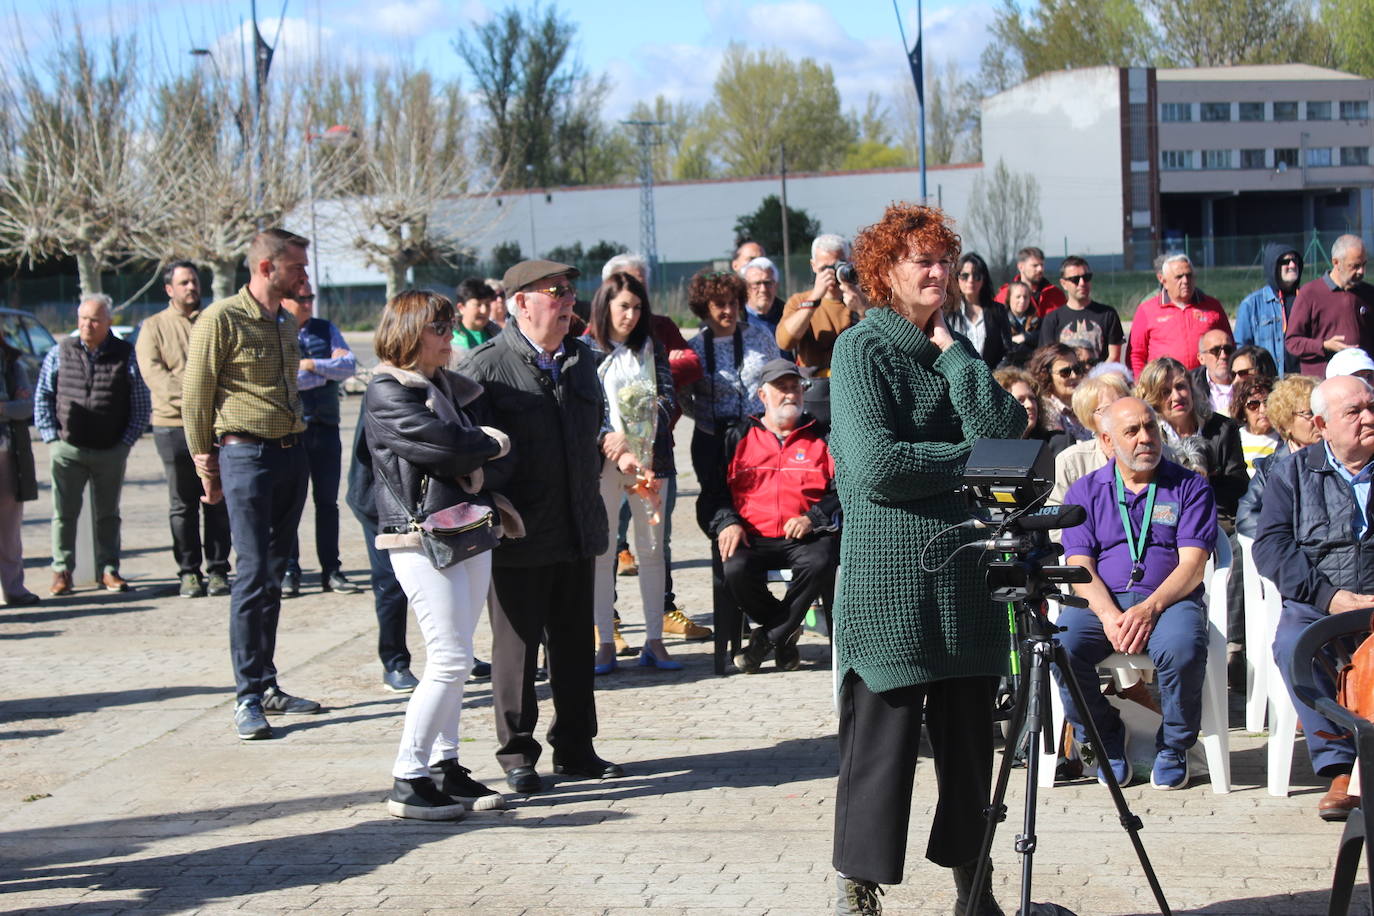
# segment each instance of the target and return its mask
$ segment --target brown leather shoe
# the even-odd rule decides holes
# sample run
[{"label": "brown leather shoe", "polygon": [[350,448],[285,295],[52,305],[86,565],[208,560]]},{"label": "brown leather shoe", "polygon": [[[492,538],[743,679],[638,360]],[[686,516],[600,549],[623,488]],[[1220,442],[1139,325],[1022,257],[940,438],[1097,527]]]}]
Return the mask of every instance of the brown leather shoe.
[{"label": "brown leather shoe", "polygon": [[125,580],[116,572],[111,571],[103,574],[99,584],[108,591],[113,592],[126,592],[130,590],[129,583]]},{"label": "brown leather shoe", "polygon": [[1348,791],[1351,778],[1349,774],[1341,774],[1333,777],[1329,790],[1318,803],[1318,815],[1325,821],[1345,821],[1351,811],[1359,806],[1361,797],[1349,795]]},{"label": "brown leather shoe", "polygon": [[54,571],[52,583],[50,587],[50,594],[54,596],[61,596],[68,595],[73,593],[73,587],[72,574],[68,571]]}]

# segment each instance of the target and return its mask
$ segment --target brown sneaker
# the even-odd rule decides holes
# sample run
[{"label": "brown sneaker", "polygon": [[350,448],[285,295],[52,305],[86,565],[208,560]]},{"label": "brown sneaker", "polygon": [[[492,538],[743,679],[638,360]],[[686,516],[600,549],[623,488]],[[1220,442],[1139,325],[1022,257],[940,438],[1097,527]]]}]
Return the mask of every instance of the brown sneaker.
[{"label": "brown sneaker", "polygon": [[630,550],[626,549],[619,552],[617,556],[617,576],[637,576],[639,571],[635,557]]},{"label": "brown sneaker", "polygon": [[73,587],[72,574],[68,571],[54,571],[52,584],[50,587],[50,594],[54,596],[59,596],[68,595],[73,593]]},{"label": "brown sneaker", "polygon": [[665,612],[663,627],[665,633],[683,636],[685,639],[692,640],[708,639],[714,634],[711,628],[699,625],[686,616],[680,609],[674,608]]},{"label": "brown sneaker", "polygon": [[117,572],[109,571],[103,574],[99,583],[105,590],[112,592],[126,592],[130,590],[130,586],[128,582],[121,577]]}]

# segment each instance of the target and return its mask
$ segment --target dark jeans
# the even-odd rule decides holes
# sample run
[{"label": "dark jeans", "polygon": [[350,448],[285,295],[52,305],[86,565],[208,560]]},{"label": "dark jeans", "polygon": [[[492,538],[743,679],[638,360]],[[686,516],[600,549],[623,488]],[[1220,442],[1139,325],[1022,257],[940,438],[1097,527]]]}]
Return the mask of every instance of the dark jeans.
[{"label": "dark jeans", "polygon": [[[206,572],[228,575],[231,543],[228,513],[224,503],[212,505],[201,502],[203,488],[181,427],[154,427],[154,442],[168,481],[170,527],[179,575],[200,574],[203,556]],[[201,535],[202,512],[204,529],[203,542]]]},{"label": "dark jeans", "polygon": [[938,798],[925,857],[935,864],[950,868],[971,863],[979,852],[986,822],[982,813],[990,798],[993,752],[993,698],[999,679],[992,677],[951,678],[874,694],[854,671],[846,673],[839,696],[839,762],[832,866],[847,876],[891,885],[902,881],[915,772],[920,748],[923,713],[933,753]]},{"label": "dark jeans", "polygon": [[534,734],[538,716],[535,675],[541,638],[545,643],[554,714],[547,736],[557,762],[577,761],[592,755],[597,726],[593,688],[594,639],[593,616],[594,560],[590,558],[536,567],[492,567],[493,597],[488,603],[492,630],[492,684],[498,741],[497,758],[504,770],[536,764],[542,749]]},{"label": "dark jeans", "polygon": [[[326,577],[340,568],[338,532],[340,515],[337,502],[341,471],[341,444],[338,426],[320,423],[310,423],[302,436],[302,444],[308,465],[311,492],[314,506],[316,548],[322,576]],[[299,537],[294,537],[287,569],[299,575]]]},{"label": "dark jeans", "polygon": [[[1308,625],[1328,615],[1311,605],[1288,600],[1284,600],[1272,650],[1286,688],[1296,708],[1302,725],[1308,752],[1314,772],[1326,778],[1352,771],[1356,756],[1353,739],[1335,739],[1323,737],[1323,733],[1334,735],[1343,734],[1345,729],[1329,720],[1298,700],[1291,688],[1289,672],[1297,639]],[[1336,697],[1336,687],[1321,666],[1314,666],[1318,684],[1329,697]]]},{"label": "dark jeans", "polygon": [[378,656],[385,670],[392,671],[410,667],[411,656],[406,644],[406,636],[408,601],[393,571],[389,551],[375,547],[377,527],[371,520],[355,511],[354,515],[362,527],[370,565],[370,577],[378,626]]},{"label": "dark jeans", "polygon": [[271,444],[222,444],[219,453],[220,472],[233,542],[238,557],[238,572],[233,581],[230,604],[231,655],[238,699],[260,698],[267,687],[277,685],[274,651],[281,604],[280,584],[303,509],[307,476],[306,458],[301,447],[284,448]]},{"label": "dark jeans", "polygon": [[[1184,753],[1196,742],[1200,726],[1202,689],[1207,658],[1207,619],[1201,604],[1186,598],[1166,608],[1156,622],[1145,648],[1156,668],[1163,719],[1156,737],[1156,749],[1170,748]],[[1125,729],[1119,714],[1100,691],[1097,664],[1117,650],[1110,645],[1099,618],[1089,609],[1063,606],[1057,622],[1064,631],[1057,636],[1067,654],[1094,721],[1107,747],[1117,747]],[[1064,673],[1056,667],[1066,718],[1073,724],[1080,743],[1088,740],[1083,720],[1062,680]],[[1127,592],[1114,595],[1119,607],[1126,610],[1149,596],[1141,593]]]},{"label": "dark jeans", "polygon": [[[832,584],[838,564],[838,537],[827,534],[813,534],[803,539],[751,537],[748,545],[741,544],[730,558],[723,562],[724,578],[741,610],[758,624],[766,627],[770,641],[780,643],[800,626],[809,608],[825,587]],[[782,599],[775,597],[768,587],[767,574],[770,569],[791,568],[792,578]]]}]

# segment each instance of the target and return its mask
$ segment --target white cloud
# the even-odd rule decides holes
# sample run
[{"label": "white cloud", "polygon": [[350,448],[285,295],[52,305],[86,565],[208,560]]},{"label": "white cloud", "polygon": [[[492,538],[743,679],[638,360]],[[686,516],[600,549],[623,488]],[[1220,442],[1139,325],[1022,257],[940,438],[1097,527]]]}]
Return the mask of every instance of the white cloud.
[{"label": "white cloud", "polygon": [[394,0],[376,9],[366,17],[369,25],[392,37],[403,38],[415,38],[439,29],[447,29],[456,23],[445,5],[439,0]]}]

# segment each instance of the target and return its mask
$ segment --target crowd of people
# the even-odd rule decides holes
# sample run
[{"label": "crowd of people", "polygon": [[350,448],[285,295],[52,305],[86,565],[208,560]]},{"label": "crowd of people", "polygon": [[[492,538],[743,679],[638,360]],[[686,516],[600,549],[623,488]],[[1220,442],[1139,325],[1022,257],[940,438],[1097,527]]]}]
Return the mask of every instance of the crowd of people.
[{"label": "crowd of people", "polygon": [[[977,438],[1037,438],[1056,456],[1052,502],[1084,505],[1088,521],[1061,533],[1066,562],[1089,569],[1084,608],[1065,608],[1059,626],[1088,707],[1064,706],[1080,742],[1090,716],[1104,739],[1098,773],[1134,779],[1123,722],[1098,691],[1096,665],[1113,651],[1149,653],[1156,666],[1161,714],[1150,783],[1164,791],[1187,786],[1207,650],[1202,572],[1220,537],[1232,540],[1227,659],[1239,690],[1247,653],[1273,652],[1284,672],[1301,627],[1322,614],[1374,606],[1374,583],[1361,560],[1374,541],[1368,517],[1374,442],[1374,288],[1364,282],[1365,246],[1352,235],[1333,244],[1330,270],[1304,284],[1302,254],[1281,244],[1265,248],[1265,284],[1239,303],[1234,328],[1223,305],[1200,290],[1186,254],[1158,258],[1159,291],[1138,306],[1128,336],[1115,309],[1094,299],[1090,262],[1066,256],[1051,283],[1040,248],[1021,249],[1013,278],[994,293],[991,270],[935,208],[896,203],[853,241],[825,234],[811,244],[811,287],[781,300],[778,269],[757,241],[741,240],[729,270],[701,269],[687,285],[687,304],[702,326],[689,340],[651,305],[650,264],[632,253],[608,261],[589,303],[577,299],[578,268],[548,260],[521,261],[498,279],[465,279],[454,295],[407,289],[385,304],[376,333],[377,358],[350,450],[341,448],[340,386],[357,364],[339,329],[313,314],[306,239],[278,228],[259,233],[248,250],[249,282],[235,295],[203,308],[195,265],[181,260],[164,271],[168,308],[144,322],[135,347],[113,335],[107,296],[80,302],[77,333],[50,351],[33,381],[7,345],[0,358],[0,587],[9,606],[39,601],[23,584],[20,506],[38,493],[27,419],[51,447],[53,596],[72,593],[80,503],[91,489],[98,586],[121,592],[119,494],[130,448],[150,422],[168,483],[170,527],[182,598],[229,595],[235,734],[246,741],[272,737],[269,715],[318,714],[321,704],[283,690],[273,656],[282,601],[302,590],[298,529],[310,488],[321,589],[357,593],[340,566],[337,491],[347,463],[347,499],[368,547],[384,687],[410,695],[387,807],[397,817],[448,819],[506,804],[458,761],[464,683],[491,676],[499,761],[513,794],[542,792],[535,683],[547,676],[555,710],[547,731],[554,773],[602,780],[625,772],[596,753],[595,683],[629,655],[644,669],[681,670],[663,636],[710,637],[676,605],[672,581],[675,424],[692,418],[691,465],[701,486],[695,517],[711,544],[714,583],[752,622],[733,664],[744,673],[799,667],[797,643],[807,611],[819,606],[833,635],[841,720],[834,854],[839,912],[878,913],[877,886],[901,881],[917,745],[928,728],[941,792],[926,856],[953,871],[961,914],[972,892],[991,776],[993,696],[1006,669],[1006,614],[986,596],[976,555],[960,556],[933,573],[916,560],[920,547],[969,516],[961,489],[963,461]],[[1299,703],[1314,770],[1332,782],[1317,808],[1325,820],[1347,816],[1353,745]],[[1277,584],[1285,603],[1274,646],[1246,646],[1242,578],[1257,572]],[[615,582],[628,554],[637,567],[644,643],[630,648],[621,633]],[[407,610],[414,612],[428,660],[416,678],[406,643]],[[474,657],[474,634],[485,605],[493,634],[490,664]],[[767,585],[773,569],[791,570],[781,599]],[[986,887],[978,913],[1000,912]],[[1247,570],[1237,535],[1255,542]]]}]

